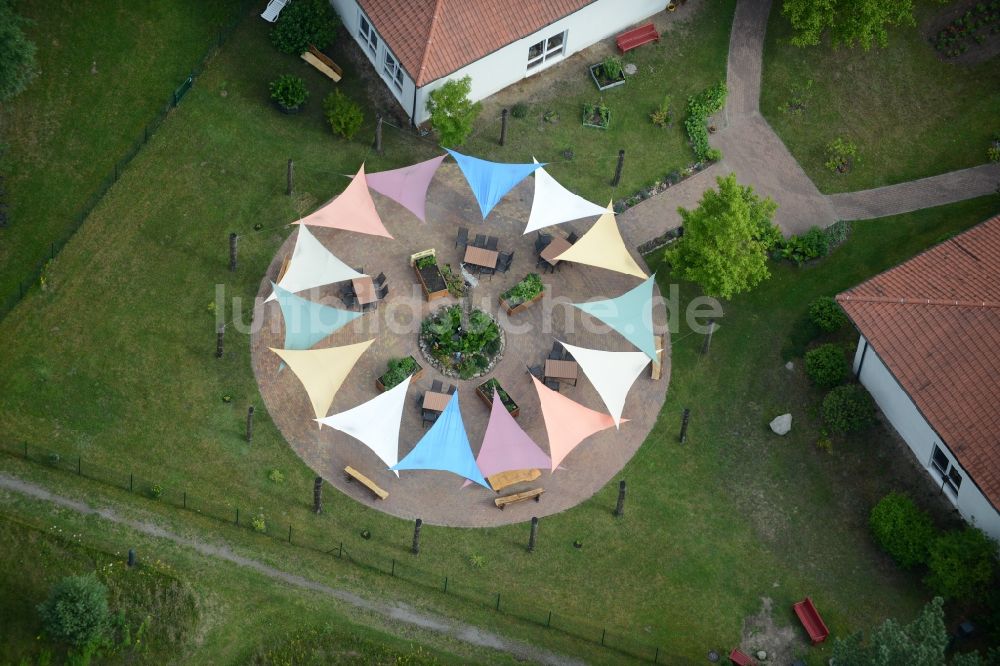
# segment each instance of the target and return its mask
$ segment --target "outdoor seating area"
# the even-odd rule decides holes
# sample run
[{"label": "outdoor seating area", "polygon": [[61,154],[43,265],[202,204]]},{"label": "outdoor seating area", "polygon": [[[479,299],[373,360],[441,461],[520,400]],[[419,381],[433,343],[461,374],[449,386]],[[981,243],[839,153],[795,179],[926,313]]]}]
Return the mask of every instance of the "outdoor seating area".
[{"label": "outdoor seating area", "polygon": [[[380,273],[375,279],[365,275],[355,278],[341,286],[339,293],[341,300],[348,309],[360,308],[363,312],[369,309],[377,309],[380,301],[385,300],[389,292],[389,287],[384,273]],[[363,269],[356,269],[358,273],[362,273]]]},{"label": "outdoor seating area", "polygon": [[499,237],[477,234],[472,242],[468,243],[468,229],[460,227],[456,241],[456,247],[464,247],[462,262],[471,272],[492,277],[497,272],[504,273],[508,272],[513,261],[514,253],[499,251]]},{"label": "outdoor seating area", "polygon": [[538,231],[536,236],[535,247],[537,258],[536,267],[551,273],[560,270],[563,263],[559,256],[570,249],[578,239],[576,233],[572,232],[567,236],[549,234]]},{"label": "outdoor seating area", "polygon": [[423,425],[433,424],[439,416],[447,407],[452,395],[457,391],[457,386],[450,384],[446,386],[438,379],[433,380],[431,389],[424,392],[422,397],[419,398]]}]

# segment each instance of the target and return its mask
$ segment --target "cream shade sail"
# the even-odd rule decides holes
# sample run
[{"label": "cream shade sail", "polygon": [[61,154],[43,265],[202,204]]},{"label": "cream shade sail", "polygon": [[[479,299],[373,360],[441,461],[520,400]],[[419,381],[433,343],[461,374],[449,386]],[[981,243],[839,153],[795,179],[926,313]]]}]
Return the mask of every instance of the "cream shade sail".
[{"label": "cream shade sail", "polygon": [[643,279],[648,277],[635,261],[624,244],[610,202],[604,213],[580,239],[568,249],[556,257],[556,259],[594,266],[634,276]]},{"label": "cream shade sail", "polygon": [[295,350],[271,348],[288,366],[301,382],[306,391],[314,411],[316,419],[321,419],[326,415],[339,389],[360,357],[374,341],[373,339],[364,342],[337,347],[311,350]]}]

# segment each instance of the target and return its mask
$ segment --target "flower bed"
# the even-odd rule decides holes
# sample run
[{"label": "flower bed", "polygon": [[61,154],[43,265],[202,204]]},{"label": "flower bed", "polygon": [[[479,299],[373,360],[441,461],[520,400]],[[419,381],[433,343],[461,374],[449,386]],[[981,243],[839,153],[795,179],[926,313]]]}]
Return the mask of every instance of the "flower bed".
[{"label": "flower bed", "polygon": [[624,84],[625,80],[625,76],[621,59],[616,56],[610,56],[602,62],[590,66],[589,70],[592,78],[600,91],[603,91]]},{"label": "flower bed", "polygon": [[476,394],[487,406],[492,408],[493,396],[495,391],[499,395],[501,402],[507,410],[510,415],[516,419],[519,414],[519,408],[517,404],[509,395],[506,390],[501,387],[496,378],[491,378],[476,388]]},{"label": "flower bed", "polygon": [[376,386],[379,391],[383,392],[394,387],[405,380],[412,375],[414,380],[419,380],[423,374],[424,368],[411,356],[395,359],[390,359],[387,364],[387,371],[376,379]]},{"label": "flower bed", "polygon": [[541,299],[544,293],[544,286],[538,274],[529,272],[522,280],[500,295],[499,299],[500,303],[505,309],[508,315],[512,315],[527,309],[532,304]]},{"label": "flower bed", "polygon": [[484,375],[493,368],[502,355],[504,343],[503,333],[494,319],[483,311],[475,310],[465,313],[459,304],[440,309],[422,321],[419,342],[419,346],[426,359],[445,376],[467,379]]},{"label": "flower bed", "polygon": [[590,127],[602,129],[607,129],[610,123],[610,110],[602,101],[595,104],[590,103],[584,104],[583,113],[583,126]]}]

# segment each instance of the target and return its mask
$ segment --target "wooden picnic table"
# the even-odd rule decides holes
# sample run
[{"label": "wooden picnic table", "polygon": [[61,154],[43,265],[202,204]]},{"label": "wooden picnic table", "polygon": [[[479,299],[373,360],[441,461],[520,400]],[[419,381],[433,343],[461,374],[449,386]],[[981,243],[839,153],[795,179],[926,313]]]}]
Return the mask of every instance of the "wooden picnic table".
[{"label": "wooden picnic table", "polygon": [[536,469],[524,469],[501,472],[487,477],[487,480],[494,491],[498,492],[505,488],[518,483],[534,481],[540,476],[540,470]]},{"label": "wooden picnic table", "polygon": [[423,399],[422,408],[430,411],[443,412],[447,406],[451,398],[450,394],[431,391],[426,391]]},{"label": "wooden picnic table", "polygon": [[545,361],[544,372],[544,377],[555,379],[561,381],[571,381],[573,386],[575,386],[578,378],[578,362],[570,360],[557,360],[549,359]]},{"label": "wooden picnic table", "polygon": [[497,263],[499,252],[495,250],[490,250],[470,245],[468,245],[464,257],[464,263],[475,265],[488,268],[495,268]]},{"label": "wooden picnic table", "polygon": [[558,256],[573,246],[567,239],[560,236],[554,236],[551,241],[542,251],[539,256],[551,265],[554,266],[559,263]]},{"label": "wooden picnic table", "polygon": [[376,301],[377,295],[374,285],[373,280],[370,276],[361,276],[363,277],[353,279],[352,284],[359,304],[366,305]]}]

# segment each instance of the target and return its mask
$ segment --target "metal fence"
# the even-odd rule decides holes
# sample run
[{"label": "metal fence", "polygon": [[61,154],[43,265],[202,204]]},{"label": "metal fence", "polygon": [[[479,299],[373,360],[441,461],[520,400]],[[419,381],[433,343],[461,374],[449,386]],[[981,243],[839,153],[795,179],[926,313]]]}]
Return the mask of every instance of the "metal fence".
[{"label": "metal fence", "polygon": [[470,579],[424,568],[408,560],[400,560],[374,551],[350,550],[344,547],[343,536],[313,527],[268,521],[266,511],[222,505],[181,489],[165,488],[133,473],[88,462],[80,456],[69,456],[25,442],[18,444],[0,440],[0,452],[53,469],[79,476],[140,495],[168,506],[188,511],[302,548],[346,561],[356,566],[491,609],[497,612],[585,641],[594,646],[653,663],[687,663],[684,659],[669,654],[658,646],[636,638],[633,632],[583,619],[530,601],[523,595],[508,589],[500,591],[485,588]]}]

